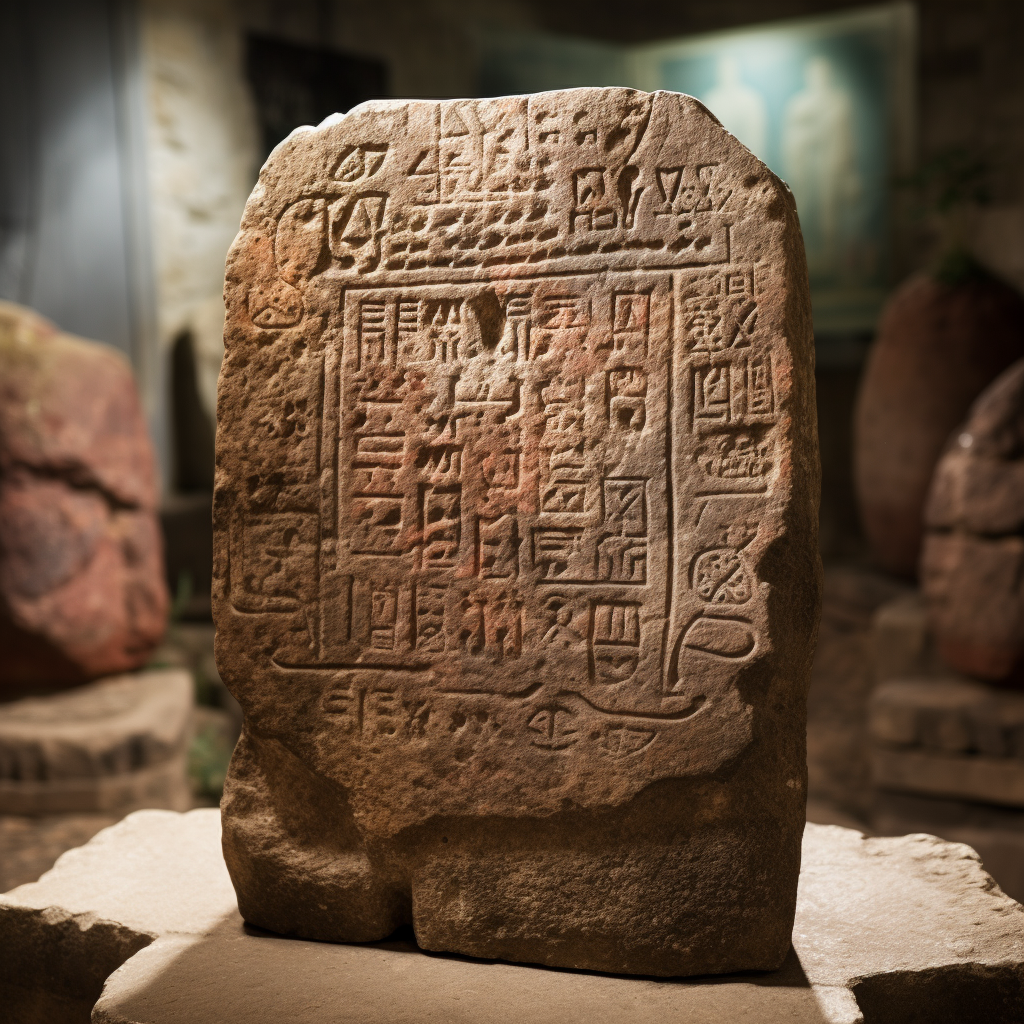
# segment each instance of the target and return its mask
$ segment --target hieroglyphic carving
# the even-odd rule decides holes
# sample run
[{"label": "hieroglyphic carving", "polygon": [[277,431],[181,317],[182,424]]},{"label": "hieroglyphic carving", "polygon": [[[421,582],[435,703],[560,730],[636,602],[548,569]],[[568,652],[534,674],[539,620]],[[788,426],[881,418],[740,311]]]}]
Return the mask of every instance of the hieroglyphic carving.
[{"label": "hieroglyphic carving", "polygon": [[[622,714],[633,700],[653,712],[679,688],[686,652],[725,659],[748,658],[757,647],[756,620],[722,614],[759,603],[755,562],[746,554],[751,539],[717,538],[691,522],[680,480],[693,480],[696,494],[758,494],[771,484],[778,406],[772,348],[760,314],[755,265],[728,261],[726,214],[734,191],[719,163],[637,156],[652,110],[650,97],[623,98],[602,109],[552,107],[541,97],[497,107],[473,101],[421,108],[415,117],[417,144],[358,138],[337,149],[322,194],[307,194],[282,208],[273,242],[274,273],[247,293],[254,320],[276,330],[299,324],[308,306],[301,291],[328,266],[345,278],[329,335],[323,395],[337,395],[330,423],[300,394],[260,416],[261,428],[281,445],[312,439],[325,455],[320,486],[332,518],[317,535],[315,515],[277,512],[273,527],[254,517],[242,533],[239,608],[284,613],[306,606],[319,586],[319,618],[308,619],[309,651],[288,648],[287,664],[386,665],[389,672],[445,672],[452,658],[465,666],[460,686],[480,695],[506,686],[474,663],[530,662],[534,686],[595,687],[613,704],[585,714]],[[607,252],[653,262],[679,260],[677,271],[495,273],[494,280],[460,278],[460,268],[543,263]],[[540,749],[566,750],[584,741],[571,723],[583,720],[580,706],[565,700],[532,706],[523,735]],[[657,729],[619,725],[598,729],[604,749],[620,754],[649,749]],[[682,430],[699,435],[671,477]],[[358,707],[388,701],[370,686]],[[432,276],[404,281],[393,274],[415,270]],[[688,595],[696,602],[686,614],[672,609]]]},{"label": "hieroglyphic carving", "polygon": [[[607,88],[501,99],[370,103],[290,136],[271,156],[245,214],[225,278],[228,306],[218,439],[216,612],[224,677],[244,706],[248,727],[230,782],[225,837],[240,894],[259,914],[276,899],[260,891],[284,840],[250,841],[296,794],[284,762],[311,773],[300,824],[286,829],[292,859],[324,846],[301,822],[323,821],[334,856],[295,882],[288,909],[301,929],[314,918],[343,940],[403,920],[417,885],[417,916],[448,936],[487,920],[465,878],[452,876],[450,891],[470,903],[453,927],[445,872],[412,870],[426,858],[496,885],[510,927],[487,931],[485,955],[510,955],[506,932],[563,965],[582,947],[615,951],[590,967],[661,972],[749,969],[716,951],[771,948],[750,922],[769,921],[784,957],[792,906],[764,905],[795,886],[801,812],[799,716],[779,713],[799,706],[814,619],[812,347],[795,209],[785,188],[693,99]],[[586,901],[587,937],[541,934],[531,903],[473,838],[482,827],[527,852],[529,881],[556,899]],[[734,888],[746,918],[709,942],[685,905],[664,919],[664,891],[699,891],[693,881]],[[623,888],[642,902],[643,934],[615,943],[606,902],[608,857],[624,867]],[[761,867],[775,857],[790,873],[764,889]],[[544,870],[536,871],[534,822],[544,823]],[[664,859],[664,837],[685,839],[685,855]],[[722,834],[739,843],[737,857],[719,857]],[[575,827],[594,858],[563,841]]]},{"label": "hieroglyphic carving", "polygon": [[773,466],[773,440],[769,436],[756,441],[750,434],[723,434],[712,436],[698,448],[697,462],[709,476],[725,480],[757,480],[766,476]]}]

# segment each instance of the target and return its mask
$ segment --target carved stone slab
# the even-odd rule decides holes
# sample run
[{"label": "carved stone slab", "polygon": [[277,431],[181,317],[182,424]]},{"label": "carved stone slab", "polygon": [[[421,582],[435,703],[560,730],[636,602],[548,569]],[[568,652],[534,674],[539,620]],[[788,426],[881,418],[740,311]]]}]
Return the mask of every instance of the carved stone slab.
[{"label": "carved stone slab", "polygon": [[220,384],[214,599],[220,673],[247,715],[224,801],[226,855],[246,919],[273,930],[335,940],[376,940],[411,919],[424,947],[603,970],[665,974],[777,967],[789,946],[804,804],[804,696],[820,598],[815,516],[818,480],[809,307],[802,243],[789,191],[694,100],[676,94],[590,89],[481,101],[372,103],[291,136],[267,161],[227,264],[226,358]]}]

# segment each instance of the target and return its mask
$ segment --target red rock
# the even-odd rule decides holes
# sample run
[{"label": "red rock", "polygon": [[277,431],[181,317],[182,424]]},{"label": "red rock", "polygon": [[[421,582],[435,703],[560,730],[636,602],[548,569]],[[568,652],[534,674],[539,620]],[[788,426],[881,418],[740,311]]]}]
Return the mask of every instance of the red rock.
[{"label": "red rock", "polygon": [[944,453],[934,475],[926,509],[927,532],[921,559],[921,580],[939,653],[950,666],[972,675],[991,680],[1024,679],[1024,387],[1024,360],[1018,361],[983,392]]},{"label": "red rock", "polygon": [[53,689],[141,666],[164,632],[168,608],[158,524],[155,460],[130,367],[109,347],[63,334],[30,310],[0,302],[0,650],[0,695],[9,696],[22,690]]},{"label": "red rock", "polygon": [[949,286],[923,274],[907,281],[888,302],[866,367],[855,414],[855,476],[863,527],[878,564],[887,570],[910,577],[915,573],[923,534],[922,514],[932,473],[951,431],[963,418],[973,400],[1000,372],[1024,354],[1024,300],[1016,291],[992,278]]}]

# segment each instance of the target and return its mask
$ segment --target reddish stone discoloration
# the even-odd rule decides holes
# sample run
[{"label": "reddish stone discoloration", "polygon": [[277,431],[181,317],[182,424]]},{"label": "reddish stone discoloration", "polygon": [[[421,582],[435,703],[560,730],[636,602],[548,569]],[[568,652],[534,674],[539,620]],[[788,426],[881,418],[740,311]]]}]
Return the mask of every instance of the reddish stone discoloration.
[{"label": "reddish stone discoloration", "polygon": [[912,577],[916,572],[924,529],[924,507],[932,474],[948,438],[966,414],[971,403],[996,376],[1024,354],[1024,301],[1015,290],[993,279],[952,286],[923,275],[912,278],[892,297],[883,313],[877,338],[866,365],[856,410],[855,474],[863,527],[877,561],[884,569]]},{"label": "reddish stone discoloration", "polygon": [[158,523],[155,462],[130,369],[112,349],[61,334],[38,316],[7,303],[0,305],[0,648],[0,692],[10,694],[23,690],[55,688],[141,666],[164,632],[168,607]]}]

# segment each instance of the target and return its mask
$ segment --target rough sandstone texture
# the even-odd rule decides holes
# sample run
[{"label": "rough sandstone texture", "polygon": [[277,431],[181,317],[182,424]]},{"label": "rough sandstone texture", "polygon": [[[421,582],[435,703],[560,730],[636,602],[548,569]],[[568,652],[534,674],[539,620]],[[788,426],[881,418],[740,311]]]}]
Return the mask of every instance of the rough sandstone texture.
[{"label": "rough sandstone texture", "polygon": [[190,673],[180,670],[152,670],[98,681],[64,692],[22,699],[5,704],[0,715],[0,813],[22,815],[85,812],[127,812],[148,806],[182,810],[192,805],[186,765],[193,713],[193,683]]},{"label": "rough sandstone texture", "polygon": [[921,582],[937,647],[943,658],[955,669],[985,679],[1024,684],[1024,359],[1008,369],[980,395],[944,453],[933,478],[926,509],[927,532],[921,560]]},{"label": "rough sandstone texture", "polygon": [[322,940],[373,941],[410,922],[424,948],[561,966],[664,975],[778,968],[787,953],[794,910],[805,794],[805,695],[821,597],[816,535],[818,476],[808,285],[797,218],[788,190],[690,97],[590,89],[481,101],[373,103],[290,136],[265,165],[226,265],[226,357],[220,381],[214,602],[219,673],[246,713],[223,799],[225,854],[245,920],[277,932]]},{"label": "rough sandstone texture", "polygon": [[441,1020],[467,1024],[564,1024],[679,1021],[696,1024],[748,1021],[760,1024],[965,1024],[1018,1024],[1024,1002],[1024,909],[999,891],[969,848],[923,835],[869,840],[853,830],[809,824],[805,832],[792,950],[781,971],[688,982],[593,975],[425,955],[405,938],[372,945],[333,945],[273,937],[244,929],[221,852],[219,812],[205,808],[182,815],[158,811],[138,812],[63,857],[42,879],[0,897],[0,989],[5,1022],[63,1024],[91,1019],[97,1024],[224,1024],[287,1020],[305,1024],[366,1024]]},{"label": "rough sandstone texture", "polygon": [[910,577],[916,575],[924,530],[923,514],[932,474],[949,437],[980,392],[1014,361],[1024,356],[1024,299],[1013,289],[992,278],[956,285],[946,285],[923,273],[908,280],[887,303],[863,376],[855,413],[854,470],[862,524],[877,561],[884,569]]},{"label": "rough sandstone texture", "polygon": [[0,696],[56,688],[141,666],[164,632],[168,605],[157,516],[155,460],[130,367],[113,349],[63,334],[28,309],[0,302],[0,651]]}]

